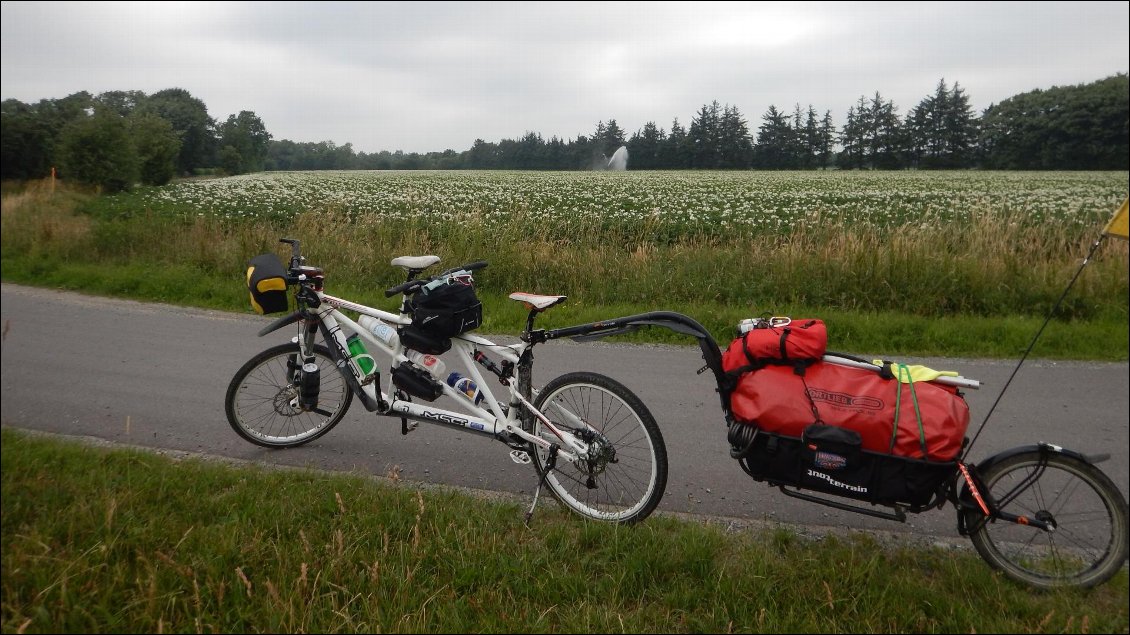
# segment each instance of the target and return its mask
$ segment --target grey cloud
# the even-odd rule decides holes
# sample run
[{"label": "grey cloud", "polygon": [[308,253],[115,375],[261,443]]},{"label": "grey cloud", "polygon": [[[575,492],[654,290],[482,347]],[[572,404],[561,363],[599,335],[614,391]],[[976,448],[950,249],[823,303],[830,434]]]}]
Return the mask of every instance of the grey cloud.
[{"label": "grey cloud", "polygon": [[246,108],[258,112],[277,139],[350,142],[361,151],[466,149],[475,138],[496,140],[530,131],[567,138],[590,133],[597,120],[613,118],[631,132],[652,121],[667,129],[675,116],[686,126],[697,108],[713,99],[739,107],[754,130],[769,104],[790,112],[794,103],[831,111],[838,124],[857,98],[879,91],[905,114],[942,79],[963,84],[978,110],[1015,93],[1056,84],[1089,82],[1128,69],[1128,2],[956,3],[216,3],[3,3],[3,97],[34,101],[80,91],[187,89],[205,102],[217,119]]}]

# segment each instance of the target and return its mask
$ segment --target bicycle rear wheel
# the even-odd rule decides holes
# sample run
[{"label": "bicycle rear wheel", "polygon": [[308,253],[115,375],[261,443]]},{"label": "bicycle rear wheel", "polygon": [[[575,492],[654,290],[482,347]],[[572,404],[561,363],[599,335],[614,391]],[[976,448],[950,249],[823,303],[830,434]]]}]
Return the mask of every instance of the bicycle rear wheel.
[{"label": "bicycle rear wheel", "polygon": [[225,397],[225,408],[229,424],[244,439],[260,446],[277,448],[298,446],[309,442],[325,434],[341,420],[352,401],[353,393],[338,371],[328,349],[320,344],[315,346],[315,361],[320,370],[320,384],[317,407],[313,410],[303,410],[297,406],[298,390],[288,364],[301,357],[298,343],[290,343],[273,347],[258,354],[237,371],[230,384]]},{"label": "bicycle rear wheel", "polygon": [[[1062,587],[1092,587],[1104,582],[1117,573],[1127,558],[1127,502],[1115,484],[1100,470],[1081,459],[1049,450],[1033,450],[1018,454],[991,465],[981,475],[982,480],[1002,511],[1046,522],[1054,528],[1050,531],[1002,520],[989,520],[970,536],[979,554],[992,566],[1015,580],[1043,589]],[[984,517],[976,511],[966,511],[965,525],[973,528]]]},{"label": "bicycle rear wheel", "polygon": [[[632,392],[611,378],[590,372],[578,372],[564,375],[551,381],[538,394],[534,406],[559,428],[566,429],[584,439],[591,446],[588,455],[571,463],[559,458],[554,469],[546,472],[548,451],[538,448],[533,454],[535,466],[555,498],[577,513],[596,520],[631,524],[644,519],[655,509],[664,493],[668,471],[667,454],[659,428],[650,412]],[[536,433],[548,440],[559,442],[535,416],[530,421]]]}]

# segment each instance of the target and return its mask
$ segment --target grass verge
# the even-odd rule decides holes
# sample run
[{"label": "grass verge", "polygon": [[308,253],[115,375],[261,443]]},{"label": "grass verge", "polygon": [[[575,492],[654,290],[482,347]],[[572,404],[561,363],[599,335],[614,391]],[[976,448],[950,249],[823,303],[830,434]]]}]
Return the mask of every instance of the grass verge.
[{"label": "grass verge", "polygon": [[728,534],[720,527],[656,516],[633,528],[591,523],[551,506],[541,507],[530,530],[522,525],[520,505],[479,500],[458,492],[407,487],[358,476],[223,465],[198,459],[176,461],[149,452],[94,447],[5,428],[2,433],[3,632],[913,632],[1126,632],[1128,624],[1126,571],[1098,590],[1038,593],[1000,578],[972,554],[919,545],[887,547],[865,534],[812,540],[783,529]]},{"label": "grass verge", "polygon": [[[486,330],[515,334],[524,324],[525,312],[504,298],[513,290],[570,295],[569,302],[554,310],[540,324],[555,327],[656,310],[681,311],[702,323],[724,347],[740,319],[765,314],[823,318],[829,323],[831,348],[885,356],[912,355],[1019,357],[1077,269],[1089,245],[1059,229],[1016,224],[988,213],[976,216],[971,225],[907,226],[885,230],[841,224],[727,242],[690,235],[665,242],[642,236],[579,235],[572,241],[552,241],[477,222],[391,225],[371,219],[353,219],[333,209],[302,213],[284,225],[193,216],[180,219],[142,213],[126,218],[101,218],[76,211],[96,200],[81,192],[33,184],[4,196],[0,275],[7,281],[143,300],[235,311],[249,311],[243,275],[248,257],[280,248],[275,239],[284,235],[300,237],[310,262],[326,268],[329,293],[392,310],[397,302],[383,298],[383,289],[401,282],[402,272],[388,265],[390,255],[436,253],[449,264],[486,258],[492,265],[476,277],[485,302]],[[1122,361],[1130,357],[1126,242],[1107,242],[1088,266],[1032,354],[1043,358]],[[631,336],[630,341],[690,343],[685,337],[651,328]]]}]

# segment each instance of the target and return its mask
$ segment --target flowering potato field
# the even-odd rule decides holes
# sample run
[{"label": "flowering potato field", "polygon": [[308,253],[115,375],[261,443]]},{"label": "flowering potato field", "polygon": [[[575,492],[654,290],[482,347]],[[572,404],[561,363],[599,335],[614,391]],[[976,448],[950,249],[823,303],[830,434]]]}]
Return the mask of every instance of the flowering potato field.
[{"label": "flowering potato field", "polygon": [[101,199],[100,212],[114,218],[142,213],[286,222],[303,212],[334,211],[356,220],[427,222],[451,221],[520,226],[535,235],[570,240],[578,230],[593,229],[630,231],[643,226],[668,238],[781,233],[834,221],[845,225],[886,228],[909,224],[961,223],[983,214],[1004,215],[1012,222],[1055,225],[1058,229],[1092,230],[1100,226],[1127,194],[1127,172],[466,172],[274,172],[211,180],[187,181]]},{"label": "flowering potato field", "polygon": [[[1012,355],[1028,344],[1034,325],[1056,307],[1057,319],[1043,339],[1058,355],[1126,359],[1130,264],[1127,241],[1105,241],[1068,295],[1058,302],[1104,225],[1127,194],[1127,172],[640,172],[613,173],[541,172],[295,172],[188,181],[108,196],[41,188],[5,198],[1,243],[6,279],[246,310],[246,262],[264,251],[283,253],[278,237],[298,237],[310,262],[326,269],[332,292],[383,306],[382,289],[401,282],[403,273],[388,264],[395,256],[435,254],[448,264],[488,259],[491,269],[475,280],[488,309],[484,328],[519,330],[524,314],[504,298],[514,291],[569,295],[569,302],[553,313],[558,325],[660,309],[691,314],[723,340],[740,319],[765,313],[821,316],[834,325],[842,350]],[[1086,324],[1091,337],[1078,338],[1077,324]]]}]

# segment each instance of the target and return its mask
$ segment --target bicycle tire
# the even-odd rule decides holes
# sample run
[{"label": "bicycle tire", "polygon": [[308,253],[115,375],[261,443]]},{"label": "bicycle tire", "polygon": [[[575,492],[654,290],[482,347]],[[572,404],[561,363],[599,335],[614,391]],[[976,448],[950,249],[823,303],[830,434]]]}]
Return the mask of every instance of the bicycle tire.
[{"label": "bicycle tire", "polygon": [[287,361],[290,356],[298,354],[300,349],[296,342],[270,348],[254,356],[237,371],[230,383],[225,398],[225,409],[229,425],[244,439],[257,445],[274,448],[296,447],[317,439],[331,430],[344,416],[353,399],[353,393],[338,371],[328,349],[321,344],[314,347],[316,362],[320,369],[320,385],[317,411],[304,411],[290,405],[297,394],[297,389],[287,378]]},{"label": "bicycle tire", "polygon": [[[533,406],[557,426],[571,429],[575,426],[565,417],[564,409],[582,419],[599,434],[590,456],[571,463],[559,458],[554,469],[546,472],[548,451],[537,447],[530,449],[535,467],[556,499],[576,513],[595,520],[625,524],[641,521],[655,509],[664,493],[668,474],[667,451],[657,423],[642,401],[628,389],[611,378],[591,372],[575,372],[551,380],[538,394]],[[535,417],[531,417],[533,431],[549,440],[558,441]]]},{"label": "bicycle tire", "polygon": [[[1069,587],[1089,588],[1103,583],[1118,572],[1127,558],[1127,502],[1113,481],[1097,468],[1081,459],[1051,451],[1032,450],[1018,454],[991,465],[981,475],[984,485],[1006,512],[1052,522],[1056,529],[1049,531],[1002,520],[984,522],[970,537],[979,554],[989,565],[1015,580],[1042,589]],[[966,526],[974,527],[984,518],[978,511],[964,511]],[[1035,473],[1035,480],[1017,491],[1017,486]]]}]

